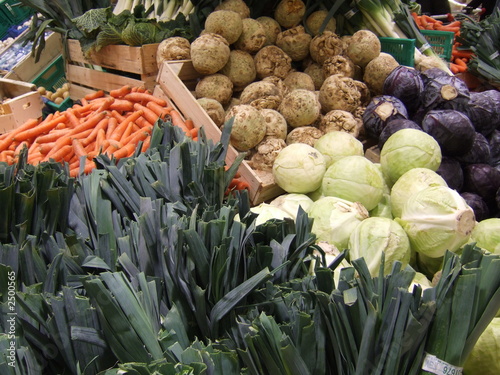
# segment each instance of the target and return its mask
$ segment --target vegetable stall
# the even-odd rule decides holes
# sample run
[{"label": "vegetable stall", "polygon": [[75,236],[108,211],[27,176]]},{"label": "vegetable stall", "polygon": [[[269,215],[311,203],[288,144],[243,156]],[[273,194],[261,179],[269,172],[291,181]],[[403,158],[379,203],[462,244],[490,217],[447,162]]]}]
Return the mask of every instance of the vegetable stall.
[{"label": "vegetable stall", "polygon": [[[19,5],[31,9],[23,38],[30,41],[31,59],[15,69],[16,73],[41,68],[36,77],[24,83],[21,76],[0,79],[0,87],[23,87],[32,103],[41,103],[44,111],[12,93],[2,104],[0,115],[0,327],[0,373],[5,374],[452,374],[498,374],[500,289],[500,96],[495,68],[497,11],[482,21],[463,14],[447,15],[446,20],[419,13],[418,5],[410,1],[362,0],[357,2],[282,0],[265,3],[251,0],[51,1],[19,0]],[[18,108],[29,108],[31,118],[21,120]],[[41,79],[50,72],[60,79],[53,83]],[[445,36],[447,46],[431,37]],[[60,46],[52,59],[53,45]]]}]

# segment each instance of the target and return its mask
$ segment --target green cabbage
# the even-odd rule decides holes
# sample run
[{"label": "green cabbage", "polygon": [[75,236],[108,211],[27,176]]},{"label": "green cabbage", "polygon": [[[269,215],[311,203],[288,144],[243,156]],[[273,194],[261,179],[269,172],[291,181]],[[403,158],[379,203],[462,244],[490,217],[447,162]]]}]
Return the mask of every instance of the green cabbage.
[{"label": "green cabbage", "polygon": [[357,202],[351,202],[337,197],[325,196],[313,202],[307,212],[309,217],[313,219],[313,223],[311,231],[316,235],[318,241],[324,241],[335,246],[340,250],[346,249],[347,247],[350,235],[360,222],[368,218],[369,216],[368,212],[364,206]]},{"label": "green cabbage", "polygon": [[391,189],[391,197],[392,213],[394,217],[400,217],[405,203],[411,195],[429,186],[447,186],[446,182],[439,174],[432,170],[427,168],[413,168],[403,174],[394,184]]},{"label": "green cabbage", "polygon": [[395,183],[403,174],[411,169],[419,167],[427,168],[436,171],[441,163],[442,156],[440,146],[434,138],[421,130],[406,128],[398,131],[391,135],[384,144],[380,153],[380,163],[384,174],[391,185]]},{"label": "green cabbage", "polygon": [[413,250],[428,257],[437,258],[444,256],[446,250],[455,252],[468,241],[476,223],[473,210],[460,195],[457,191],[445,186],[430,186],[410,196],[403,208],[401,218],[396,218],[408,235]]},{"label": "green cabbage", "polygon": [[327,168],[342,157],[355,155],[362,156],[364,155],[364,151],[363,144],[355,137],[351,134],[343,131],[332,131],[323,135],[315,142],[314,147],[315,148],[322,153],[325,158]]},{"label": "green cabbage", "polygon": [[478,340],[467,359],[464,365],[463,372],[464,375],[496,375],[500,374],[500,318],[497,317],[493,319],[481,335]]},{"label": "green cabbage", "polygon": [[128,45],[133,46],[141,46],[145,44],[156,43],[156,34],[158,30],[154,24],[150,22],[136,22],[132,19],[124,29],[122,33],[122,38],[124,42]]},{"label": "green cabbage", "polygon": [[471,235],[470,242],[475,242],[477,246],[487,251],[500,255],[500,218],[488,218],[490,219],[485,219],[477,223]]},{"label": "green cabbage", "polygon": [[287,213],[295,220],[300,206],[306,213],[314,201],[305,194],[290,193],[288,194],[283,194],[274,199],[270,203],[270,205],[279,208]]},{"label": "green cabbage", "polygon": [[395,261],[400,261],[403,267],[407,266],[410,260],[410,243],[407,235],[402,227],[395,221],[389,218],[377,217],[370,217],[359,223],[351,234],[348,241],[349,255],[351,261],[360,258],[364,258],[372,276],[378,276],[383,253],[385,254],[384,273],[386,275],[390,273]]},{"label": "green cabbage", "polygon": [[338,197],[353,202],[359,202],[368,210],[372,210],[378,205],[381,200],[386,187],[385,180],[379,168],[372,162],[363,156],[346,156],[333,163],[326,171],[323,178],[322,185],[322,191],[325,196],[331,196]]}]

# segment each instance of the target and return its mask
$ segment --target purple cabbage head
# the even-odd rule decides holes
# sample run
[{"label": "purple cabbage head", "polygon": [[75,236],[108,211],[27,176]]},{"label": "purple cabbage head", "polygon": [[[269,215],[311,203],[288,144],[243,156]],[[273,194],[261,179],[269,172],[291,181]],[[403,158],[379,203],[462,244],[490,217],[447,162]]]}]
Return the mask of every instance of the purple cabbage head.
[{"label": "purple cabbage head", "polygon": [[365,131],[368,136],[375,139],[378,139],[383,129],[389,121],[398,118],[408,118],[408,112],[403,102],[394,96],[384,95],[379,95],[372,98],[370,102],[366,107],[362,117]]},{"label": "purple cabbage head", "polygon": [[469,192],[475,193],[482,197],[487,202],[494,200],[498,189],[500,188],[500,171],[494,167],[488,164],[471,164],[464,167],[463,171],[464,173],[464,185],[463,190]]},{"label": "purple cabbage head", "polygon": [[500,124],[500,102],[495,101],[494,96],[489,92],[497,90],[487,90],[489,91],[477,92],[471,92],[469,104],[467,107],[467,115],[471,121],[476,130],[485,136],[489,136]]},{"label": "purple cabbage head", "polygon": [[463,164],[491,164],[491,155],[490,146],[487,138],[480,133],[476,132],[474,137],[473,144],[470,150],[460,155],[454,156]]},{"label": "purple cabbage head", "polygon": [[492,132],[488,138],[488,142],[489,144],[491,157],[490,162],[493,166],[494,165],[500,164],[500,130],[497,129]]},{"label": "purple cabbage head", "polygon": [[481,221],[490,217],[490,210],[488,205],[483,198],[479,195],[475,193],[469,192],[462,192],[461,195],[469,206],[473,209],[476,221]]},{"label": "purple cabbage head", "polygon": [[389,74],[384,83],[383,94],[393,96],[401,100],[410,114],[415,112],[421,105],[421,97],[424,87],[424,82],[419,71],[413,68],[402,65],[400,65]]},{"label": "purple cabbage head", "polygon": [[430,110],[424,117],[421,124],[423,130],[430,135],[434,137],[440,146],[443,155],[453,156],[462,154],[469,151],[472,147],[476,131],[468,117],[461,112],[450,109],[442,110]]},{"label": "purple cabbage head", "polygon": [[449,187],[458,191],[462,191],[462,189],[464,182],[464,178],[463,173],[462,166],[459,161],[452,157],[448,156],[443,156],[441,163],[439,167],[436,171],[446,182]]},{"label": "purple cabbage head", "polygon": [[456,76],[445,74],[447,75],[437,75],[434,77],[427,79],[422,94],[422,105],[428,109],[453,109],[465,112],[470,99],[470,92],[465,82]]}]

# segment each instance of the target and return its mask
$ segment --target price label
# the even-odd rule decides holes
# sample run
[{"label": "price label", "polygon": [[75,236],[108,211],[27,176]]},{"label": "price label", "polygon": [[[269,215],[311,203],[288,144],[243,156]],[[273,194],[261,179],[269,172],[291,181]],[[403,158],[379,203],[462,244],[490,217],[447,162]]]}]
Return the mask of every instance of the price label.
[{"label": "price label", "polygon": [[422,366],[422,370],[430,372],[437,375],[463,375],[463,368],[454,366],[439,359],[435,356],[430,354],[426,354]]}]

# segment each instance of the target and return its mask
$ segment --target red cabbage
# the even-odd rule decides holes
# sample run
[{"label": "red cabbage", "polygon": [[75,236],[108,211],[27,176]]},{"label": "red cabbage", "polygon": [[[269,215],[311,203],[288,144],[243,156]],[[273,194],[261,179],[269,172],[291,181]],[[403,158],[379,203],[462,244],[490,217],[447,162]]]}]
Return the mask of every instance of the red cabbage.
[{"label": "red cabbage", "polygon": [[439,167],[436,171],[446,182],[449,187],[458,191],[462,191],[464,180],[463,172],[462,167],[459,161],[452,157],[448,156],[443,156],[441,163]]},{"label": "red cabbage", "polygon": [[439,75],[427,79],[422,94],[422,105],[428,109],[456,109],[465,112],[470,99],[470,92],[465,82],[456,76],[444,75]]},{"label": "red cabbage", "polygon": [[490,217],[490,210],[488,205],[482,197],[477,194],[469,192],[462,192],[461,195],[469,206],[473,209],[476,221],[481,221]]},{"label": "red cabbage", "polygon": [[464,185],[463,189],[464,191],[476,193],[480,196],[487,202],[494,200],[497,191],[500,187],[500,171],[494,167],[488,164],[471,164],[464,167],[463,171],[464,173]]},{"label": "red cabbage", "polygon": [[406,108],[402,101],[395,97],[387,95],[379,95],[372,98],[370,102],[366,107],[362,117],[365,131],[368,136],[378,140],[381,132],[386,125],[388,121],[398,118],[408,118],[408,113]]},{"label": "red cabbage", "polygon": [[493,166],[500,163],[500,130],[496,130],[492,132],[488,138],[489,145],[490,149],[491,158],[490,162]]},{"label": "red cabbage", "polygon": [[402,65],[400,65],[389,74],[384,83],[383,91],[384,95],[388,95],[393,96],[401,100],[410,114],[415,112],[421,105],[421,97],[424,87],[424,82],[419,71],[413,68]]},{"label": "red cabbage", "polygon": [[421,124],[424,131],[434,137],[440,146],[443,154],[449,156],[460,155],[468,151],[472,148],[475,135],[475,130],[469,118],[464,114],[458,111],[450,109],[442,110],[430,110],[424,117]]},{"label": "red cabbage", "polygon": [[480,133],[476,131],[474,138],[472,148],[468,152],[464,152],[463,154],[455,156],[462,164],[481,164],[479,163],[490,164],[491,162],[491,153],[489,143],[486,137]]},{"label": "red cabbage", "polygon": [[391,119],[382,130],[379,136],[378,145],[379,149],[381,149],[389,137],[397,131],[402,129],[409,128],[420,130],[422,130],[420,126],[412,120],[401,118],[397,118],[395,119]]},{"label": "red cabbage", "polygon": [[496,102],[493,96],[489,92],[485,91],[486,92],[471,92],[469,104],[467,107],[467,115],[471,121],[476,130],[487,137],[496,129],[497,129],[500,123],[500,103]]}]

